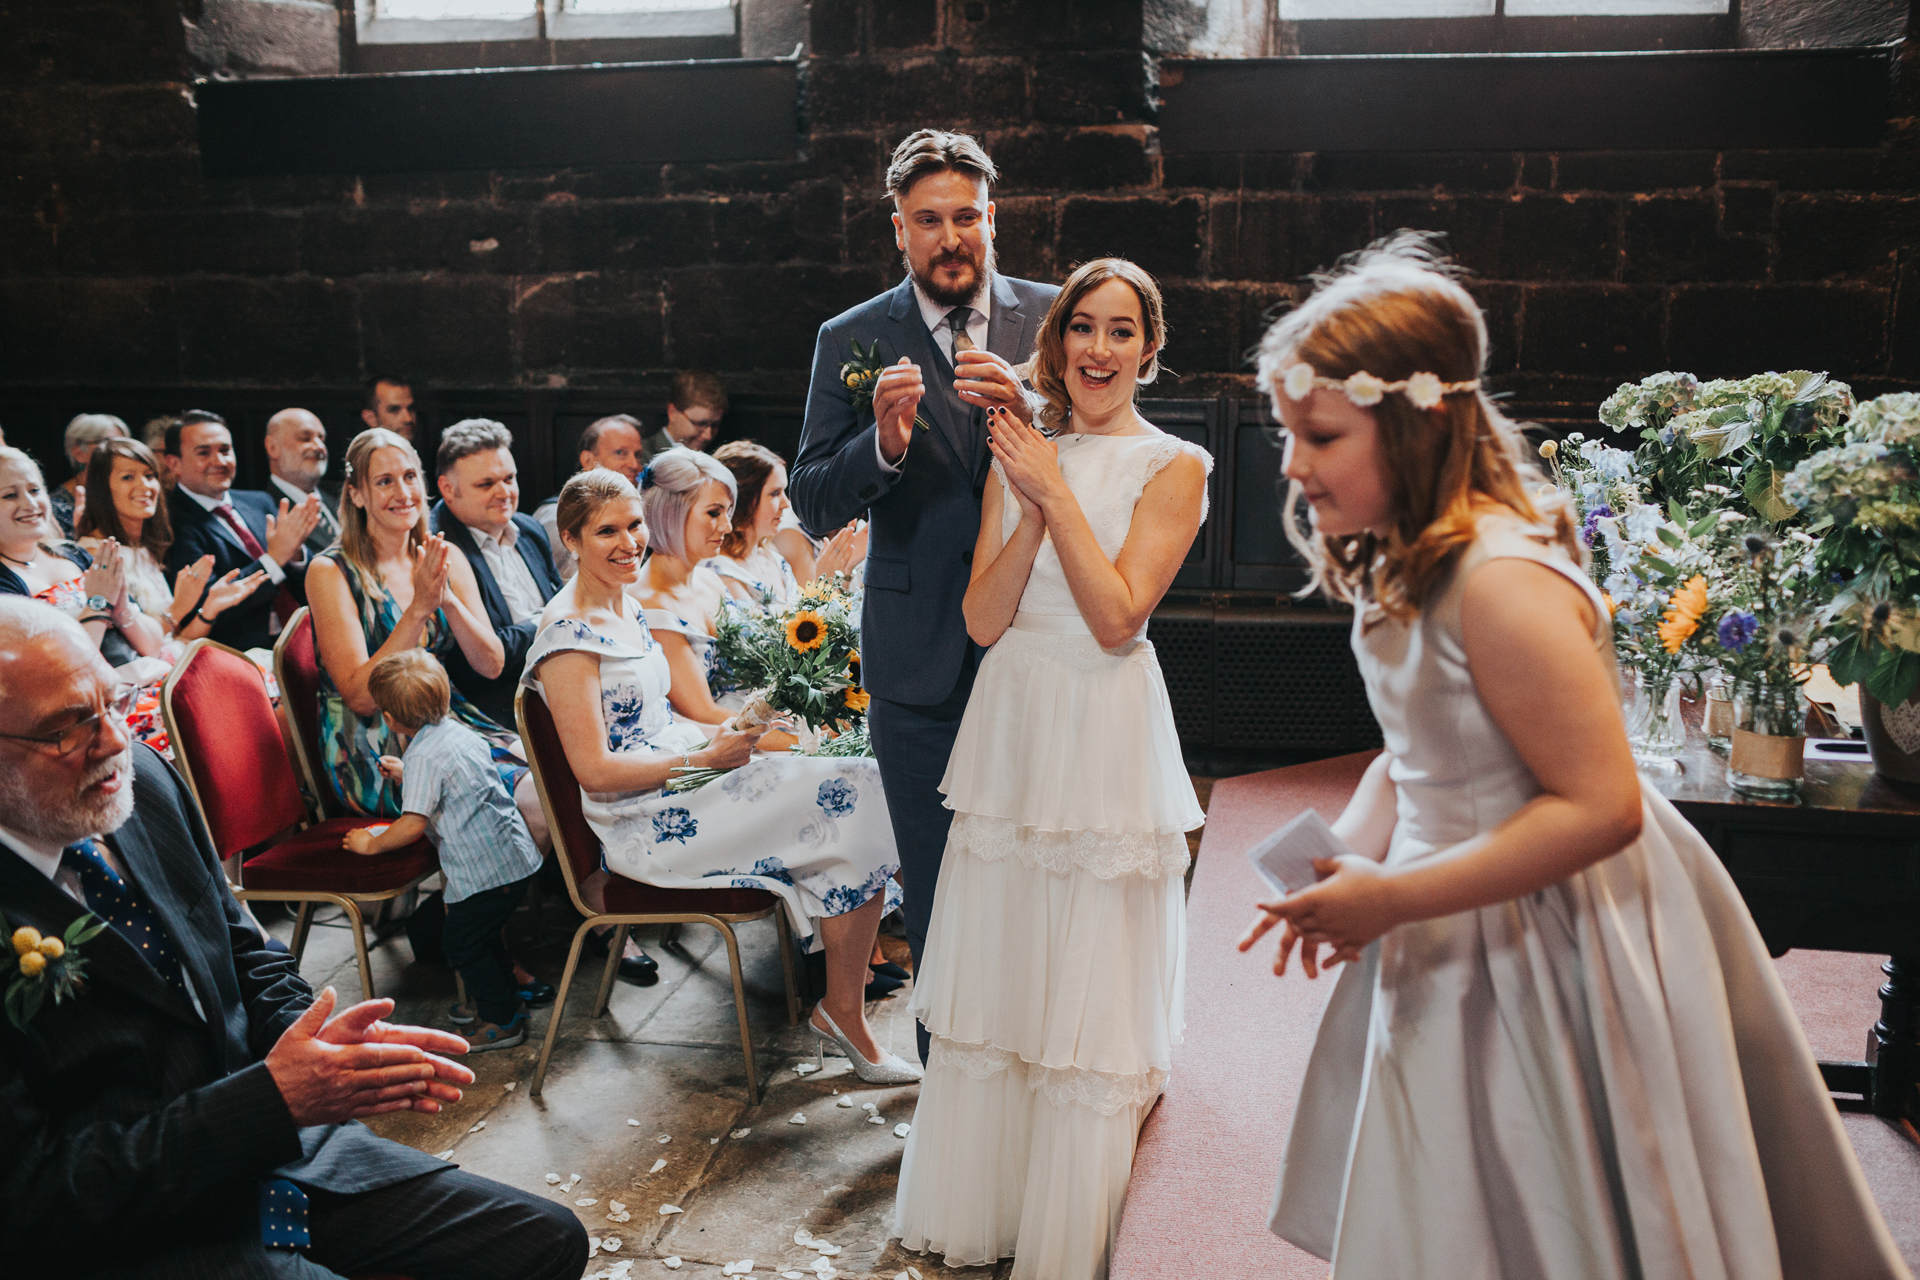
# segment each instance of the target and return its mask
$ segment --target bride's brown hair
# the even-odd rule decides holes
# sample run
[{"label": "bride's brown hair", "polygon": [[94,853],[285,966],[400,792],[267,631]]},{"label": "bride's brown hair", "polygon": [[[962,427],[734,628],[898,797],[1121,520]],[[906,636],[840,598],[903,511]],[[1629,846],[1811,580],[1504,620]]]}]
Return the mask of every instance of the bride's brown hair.
[{"label": "bride's brown hair", "polygon": [[[1390,393],[1373,407],[1394,519],[1388,530],[1336,537],[1299,527],[1300,485],[1291,483],[1283,511],[1286,535],[1307,561],[1312,574],[1309,587],[1348,601],[1372,600],[1399,620],[1413,617],[1476,532],[1477,519],[1494,507],[1509,508],[1524,520],[1546,524],[1579,563],[1586,557],[1569,510],[1527,458],[1521,432],[1481,390],[1448,394],[1435,409],[1418,409],[1401,393]],[[1479,380],[1488,358],[1484,316],[1428,234],[1403,230],[1341,260],[1332,271],[1315,276],[1311,297],[1271,326],[1258,348],[1258,382],[1279,409],[1287,369],[1304,362],[1320,377],[1343,379],[1361,370],[1392,383],[1424,371],[1448,383]]]}]

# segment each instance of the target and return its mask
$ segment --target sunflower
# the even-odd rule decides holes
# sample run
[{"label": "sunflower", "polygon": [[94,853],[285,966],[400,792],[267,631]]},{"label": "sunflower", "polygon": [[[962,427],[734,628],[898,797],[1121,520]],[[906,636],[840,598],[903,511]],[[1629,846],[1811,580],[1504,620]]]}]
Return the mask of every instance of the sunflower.
[{"label": "sunflower", "polygon": [[1668,653],[1677,654],[1683,645],[1698,629],[1700,618],[1708,606],[1706,579],[1701,575],[1696,575],[1674,592],[1669,602],[1669,607],[1657,629],[1660,640]]},{"label": "sunflower", "polygon": [[826,639],[827,627],[825,620],[817,613],[811,610],[800,610],[786,624],[786,638],[790,647],[799,652],[809,652],[820,647]]},{"label": "sunflower", "polygon": [[846,704],[849,711],[856,713],[864,713],[870,705],[871,697],[867,691],[856,687],[847,690],[845,696]]}]

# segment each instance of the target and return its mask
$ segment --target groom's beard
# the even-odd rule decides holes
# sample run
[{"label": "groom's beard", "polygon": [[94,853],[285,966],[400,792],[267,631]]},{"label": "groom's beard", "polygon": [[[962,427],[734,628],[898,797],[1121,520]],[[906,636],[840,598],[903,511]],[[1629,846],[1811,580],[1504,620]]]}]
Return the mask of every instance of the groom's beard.
[{"label": "groom's beard", "polygon": [[[985,247],[984,262],[976,260],[972,253],[964,248],[937,254],[930,260],[924,275],[913,263],[910,257],[903,257],[910,274],[924,294],[939,307],[954,307],[972,304],[984,281],[994,268],[995,260],[993,247],[990,241]],[[949,263],[969,263],[975,269],[960,288],[945,288],[935,282],[932,275],[938,268]]]}]

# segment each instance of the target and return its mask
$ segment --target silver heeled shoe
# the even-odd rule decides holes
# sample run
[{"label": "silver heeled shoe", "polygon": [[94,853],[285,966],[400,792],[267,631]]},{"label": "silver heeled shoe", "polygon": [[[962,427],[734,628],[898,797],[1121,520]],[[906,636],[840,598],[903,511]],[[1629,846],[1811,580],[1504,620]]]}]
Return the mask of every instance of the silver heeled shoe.
[{"label": "silver heeled shoe", "polygon": [[913,1083],[922,1080],[921,1069],[883,1048],[878,1062],[869,1062],[850,1042],[840,1030],[821,1004],[814,1011],[825,1024],[825,1031],[808,1020],[809,1029],[819,1037],[818,1058],[823,1067],[826,1044],[830,1041],[836,1043],[852,1065],[857,1076],[865,1083],[888,1085]]}]

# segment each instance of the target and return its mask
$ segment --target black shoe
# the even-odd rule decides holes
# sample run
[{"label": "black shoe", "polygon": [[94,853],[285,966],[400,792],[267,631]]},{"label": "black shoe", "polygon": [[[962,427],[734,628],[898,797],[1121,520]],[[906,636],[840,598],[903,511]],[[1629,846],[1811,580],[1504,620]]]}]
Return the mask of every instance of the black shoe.
[{"label": "black shoe", "polygon": [[[623,958],[618,965],[618,976],[621,980],[637,986],[650,986],[656,984],[659,979],[657,960],[644,953],[640,956]],[[612,929],[605,934],[590,929],[584,947],[585,952],[597,958],[604,959],[608,954]]]},{"label": "black shoe", "polygon": [[557,995],[557,988],[552,985],[536,979],[530,983],[516,986],[515,994],[529,1008],[545,1007],[553,1003]]},{"label": "black shoe", "polygon": [[904,981],[879,972],[876,969],[871,980],[864,989],[864,1000],[869,1003],[884,999],[905,985]]},{"label": "black shoe", "polygon": [[876,975],[881,975],[894,980],[898,983],[903,983],[911,978],[909,972],[903,967],[891,962],[885,962],[869,966]]}]

